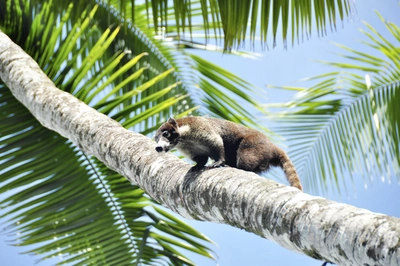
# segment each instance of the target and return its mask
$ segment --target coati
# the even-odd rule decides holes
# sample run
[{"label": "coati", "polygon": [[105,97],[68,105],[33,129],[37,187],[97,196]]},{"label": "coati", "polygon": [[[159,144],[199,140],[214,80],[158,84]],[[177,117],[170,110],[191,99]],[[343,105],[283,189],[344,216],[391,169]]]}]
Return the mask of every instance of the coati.
[{"label": "coati", "polygon": [[193,170],[201,170],[206,164],[209,157],[215,161],[209,166],[210,168],[222,166],[226,165],[253,172],[258,173],[268,170],[270,166],[278,166],[282,168],[290,184],[290,185],[302,190],[302,186],[294,166],[285,152],[280,148],[272,143],[263,133],[232,122],[216,118],[198,117],[186,117],[178,119],[171,118],[157,130],[155,137],[157,143],[156,152],[167,152],[175,147],[185,155],[196,163]]}]

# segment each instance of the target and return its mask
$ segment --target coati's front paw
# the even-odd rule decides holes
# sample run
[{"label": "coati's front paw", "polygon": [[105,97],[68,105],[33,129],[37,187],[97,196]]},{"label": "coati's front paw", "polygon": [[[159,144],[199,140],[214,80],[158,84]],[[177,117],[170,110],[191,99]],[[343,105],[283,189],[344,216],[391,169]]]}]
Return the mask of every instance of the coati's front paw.
[{"label": "coati's front paw", "polygon": [[207,169],[217,168],[219,167],[223,167],[225,166],[225,162],[221,160],[217,161],[212,164],[208,166],[207,165]]}]

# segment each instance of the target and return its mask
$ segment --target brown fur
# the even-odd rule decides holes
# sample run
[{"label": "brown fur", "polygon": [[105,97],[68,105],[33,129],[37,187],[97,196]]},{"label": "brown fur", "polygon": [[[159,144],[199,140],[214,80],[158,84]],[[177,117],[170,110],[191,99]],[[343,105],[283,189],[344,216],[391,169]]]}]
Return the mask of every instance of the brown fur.
[{"label": "brown fur", "polygon": [[187,117],[174,120],[176,119],[171,118],[158,129],[155,138],[158,144],[156,151],[168,151],[175,147],[192,160],[197,163],[194,169],[199,170],[204,167],[209,157],[215,162],[209,167],[216,167],[226,165],[237,168],[258,173],[268,170],[270,166],[278,166],[282,168],[290,184],[290,185],[302,190],[302,186],[294,166],[285,152],[280,148],[272,143],[263,133],[229,121],[214,118],[198,117]]}]

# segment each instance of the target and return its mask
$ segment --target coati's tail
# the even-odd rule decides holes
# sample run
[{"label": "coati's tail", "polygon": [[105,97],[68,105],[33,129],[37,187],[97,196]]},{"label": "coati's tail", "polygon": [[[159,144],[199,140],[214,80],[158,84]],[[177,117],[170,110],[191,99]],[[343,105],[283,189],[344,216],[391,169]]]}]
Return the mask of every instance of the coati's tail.
[{"label": "coati's tail", "polygon": [[284,153],[283,149],[280,158],[280,160],[281,166],[291,186],[295,187],[301,190],[303,190],[302,187],[300,180],[293,164],[285,152]]}]

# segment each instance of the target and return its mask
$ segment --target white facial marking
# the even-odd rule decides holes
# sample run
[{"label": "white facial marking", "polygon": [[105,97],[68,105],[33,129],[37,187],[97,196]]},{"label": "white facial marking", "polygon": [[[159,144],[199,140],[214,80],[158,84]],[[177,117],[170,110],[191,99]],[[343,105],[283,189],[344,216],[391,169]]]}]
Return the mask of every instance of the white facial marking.
[{"label": "white facial marking", "polygon": [[180,135],[184,135],[190,131],[190,126],[188,125],[184,125],[180,127],[179,126],[178,131]]}]

